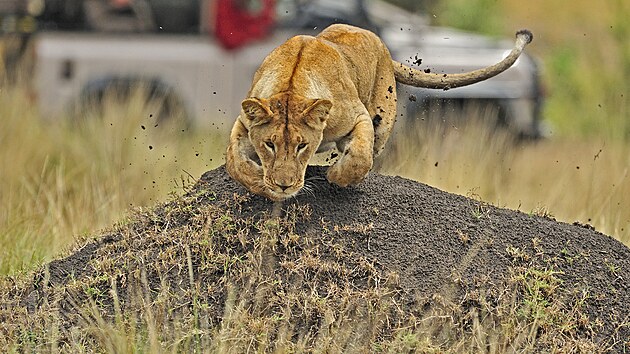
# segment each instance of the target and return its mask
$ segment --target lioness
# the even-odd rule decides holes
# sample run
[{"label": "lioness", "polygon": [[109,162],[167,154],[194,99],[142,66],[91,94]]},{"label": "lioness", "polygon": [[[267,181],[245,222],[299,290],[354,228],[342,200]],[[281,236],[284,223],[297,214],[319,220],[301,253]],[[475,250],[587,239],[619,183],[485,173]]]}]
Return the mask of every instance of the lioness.
[{"label": "lioness", "polygon": [[327,171],[327,180],[343,187],[359,183],[372,168],[373,158],[381,152],[391,132],[396,113],[396,81],[417,87],[448,89],[475,83],[497,75],[511,66],[532,38],[531,32],[524,30],[517,32],[515,47],[505,59],[489,67],[462,74],[429,74],[392,60],[389,51],[377,35],[369,31],[348,25],[337,24],[328,27],[315,37],[303,35],[293,37],[270,53],[256,72],[247,98],[242,103],[242,109],[232,129],[226,155],[228,173],[252,192],[276,201],[295,196],[303,186],[306,167],[313,154],[336,146],[341,156]]}]

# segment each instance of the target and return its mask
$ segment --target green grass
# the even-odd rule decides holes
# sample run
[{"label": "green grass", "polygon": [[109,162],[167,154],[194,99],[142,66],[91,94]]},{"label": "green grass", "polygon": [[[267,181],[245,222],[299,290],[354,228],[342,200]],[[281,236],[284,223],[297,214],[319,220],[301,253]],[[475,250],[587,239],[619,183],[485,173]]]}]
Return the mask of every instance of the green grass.
[{"label": "green grass", "polygon": [[437,23],[496,36],[511,37],[515,31],[521,28],[529,28],[534,34],[534,40],[527,51],[541,59],[543,66],[543,80],[549,95],[544,112],[545,118],[554,125],[556,136],[567,136],[585,138],[599,137],[608,140],[618,140],[626,142],[630,141],[630,83],[627,79],[630,75],[630,47],[627,43],[630,36],[630,25],[627,20],[630,15],[630,3],[623,0],[614,0],[600,3],[578,0],[570,6],[560,2],[541,2],[534,4],[516,0],[495,1],[481,0],[466,1],[458,0],[448,0],[437,3],[431,10]]}]

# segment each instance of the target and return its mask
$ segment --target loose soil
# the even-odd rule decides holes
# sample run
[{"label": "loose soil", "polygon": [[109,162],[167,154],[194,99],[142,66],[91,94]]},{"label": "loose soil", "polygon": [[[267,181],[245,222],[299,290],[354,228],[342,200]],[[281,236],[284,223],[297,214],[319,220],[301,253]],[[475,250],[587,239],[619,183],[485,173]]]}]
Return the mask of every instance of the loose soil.
[{"label": "loose soil", "polygon": [[[185,194],[151,210],[138,210],[130,219],[99,236],[84,241],[65,257],[55,260],[31,274],[4,279],[0,284],[0,338],[23,337],[25,329],[43,319],[54,317],[61,344],[71,341],[72,333],[87,326],[83,303],[99,310],[105,322],[111,322],[122,312],[140,308],[136,299],[150,299],[152,304],[164,303],[164,317],[174,321],[195,313],[197,324],[215,334],[240,302],[250,317],[277,315],[294,329],[289,341],[312,349],[326,324],[337,323],[341,329],[341,315],[330,314],[326,306],[368,323],[370,350],[377,351],[374,343],[389,343],[390,348],[423,350],[418,343],[395,347],[401,332],[421,335],[428,330],[422,319],[440,313],[455,330],[445,330],[445,323],[429,325],[432,337],[446,337],[434,347],[454,351],[466,336],[478,337],[475,328],[488,332],[501,328],[499,336],[510,346],[532,351],[571,350],[624,352],[630,350],[630,248],[586,225],[560,223],[548,217],[494,207],[474,198],[451,194],[411,180],[372,173],[357,187],[338,188],[325,180],[325,167],[312,166],[307,169],[307,183],[311,189],[280,205],[251,194],[230,178],[223,167],[207,172]],[[280,340],[282,331],[271,330],[268,341]],[[194,306],[203,303],[202,322]],[[24,340],[7,341],[24,349]],[[530,333],[526,341],[518,334],[519,329]],[[376,309],[371,316],[359,309]],[[492,348],[489,338],[482,348]]]}]

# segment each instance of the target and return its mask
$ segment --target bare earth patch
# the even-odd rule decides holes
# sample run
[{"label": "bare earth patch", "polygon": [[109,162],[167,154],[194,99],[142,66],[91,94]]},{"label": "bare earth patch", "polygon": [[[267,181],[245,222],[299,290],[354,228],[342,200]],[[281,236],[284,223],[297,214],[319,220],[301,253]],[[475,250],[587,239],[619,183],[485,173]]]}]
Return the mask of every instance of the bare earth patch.
[{"label": "bare earth patch", "polygon": [[447,193],[414,181],[371,173],[358,187],[341,189],[326,182],[324,167],[308,167],[307,179],[314,189],[280,205],[251,194],[231,179],[223,167],[206,173],[186,194],[150,210],[138,210],[127,222],[82,243],[64,257],[46,264],[33,273],[0,280],[0,345],[26,351],[35,349],[116,350],[132,348],[246,352],[250,349],[292,351],[398,352],[405,351],[512,351],[622,352],[630,350],[630,250],[623,244],[584,225],[570,225],[544,217],[495,207],[474,199]]}]

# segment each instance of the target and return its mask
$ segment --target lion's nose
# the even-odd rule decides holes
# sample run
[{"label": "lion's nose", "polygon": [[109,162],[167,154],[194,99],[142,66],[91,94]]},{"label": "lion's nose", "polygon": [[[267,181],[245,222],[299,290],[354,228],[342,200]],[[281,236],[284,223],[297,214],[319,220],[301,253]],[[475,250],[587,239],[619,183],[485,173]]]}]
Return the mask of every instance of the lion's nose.
[{"label": "lion's nose", "polygon": [[294,185],[294,180],[291,178],[287,178],[289,179],[277,179],[274,181],[277,186],[282,189],[283,192],[290,187]]}]

